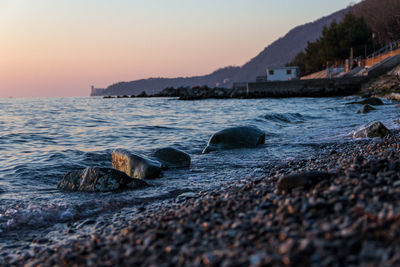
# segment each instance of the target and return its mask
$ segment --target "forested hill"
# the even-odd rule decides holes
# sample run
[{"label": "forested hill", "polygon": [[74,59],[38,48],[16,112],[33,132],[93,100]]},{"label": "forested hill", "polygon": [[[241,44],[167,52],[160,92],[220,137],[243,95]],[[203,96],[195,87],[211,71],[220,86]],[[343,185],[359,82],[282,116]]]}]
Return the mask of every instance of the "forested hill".
[{"label": "forested hill", "polygon": [[234,77],[234,81],[254,81],[256,76],[264,75],[266,67],[279,67],[284,66],[289,62],[300,52],[307,46],[307,42],[314,41],[320,37],[324,26],[330,25],[335,20],[338,22],[342,20],[344,16],[350,9],[344,9],[322,18],[314,22],[305,24],[297,27],[288,32],[285,36],[279,39],[268,46],[259,54],[254,58],[244,65],[241,68]]},{"label": "forested hill", "polygon": [[199,86],[206,85],[214,88],[217,84],[222,87],[231,87],[233,82],[255,81],[256,76],[263,75],[267,66],[273,67],[282,66],[289,62],[300,52],[306,47],[308,41],[313,41],[320,37],[323,27],[330,24],[334,20],[341,21],[349,9],[344,9],[310,23],[295,28],[290,31],[283,37],[274,42],[268,46],[259,54],[244,65],[240,67],[228,67],[222,68],[210,74],[202,76],[171,78],[154,78],[138,80],[127,82],[119,82],[108,87],[101,95],[136,95],[144,91],[149,94],[152,94],[168,87],[191,86]]}]

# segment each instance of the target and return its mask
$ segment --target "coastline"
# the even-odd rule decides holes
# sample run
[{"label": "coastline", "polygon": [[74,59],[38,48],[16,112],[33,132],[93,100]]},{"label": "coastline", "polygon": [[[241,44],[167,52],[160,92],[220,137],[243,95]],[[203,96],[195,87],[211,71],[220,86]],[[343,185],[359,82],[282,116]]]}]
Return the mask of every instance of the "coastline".
[{"label": "coastline", "polygon": [[[216,99],[245,99],[268,98],[281,98],[304,97],[320,97],[347,96],[355,94],[361,91],[363,85],[369,80],[367,77],[349,77],[345,78],[334,78],[302,80],[259,82],[251,82],[234,86],[230,89],[226,88],[211,88],[206,86],[189,88],[182,87],[176,88],[167,88],[157,93],[149,95],[144,92],[137,95],[127,96],[129,95],[117,96],[116,98],[153,97],[178,97],[179,100],[193,100]],[[103,98],[115,98],[112,96],[103,96]]]},{"label": "coastline", "polygon": [[[137,217],[119,220],[117,228],[109,229],[106,224],[103,230],[86,237],[51,249],[44,247],[32,253],[27,253],[14,262],[7,262],[13,265],[55,265],[161,265],[165,266],[200,265],[242,266],[247,265],[309,265],[327,266],[337,263],[345,265],[393,265],[400,264],[399,220],[400,216],[400,136],[398,131],[383,139],[371,139],[327,146],[318,157],[308,160],[290,161],[281,166],[266,166],[262,177],[245,177],[241,180],[220,190],[189,195],[183,202],[181,197],[167,205],[149,209],[142,208]],[[303,173],[312,170],[336,174],[317,183],[287,191],[279,189],[279,178],[291,173]],[[6,258],[0,264],[5,264]]]},{"label": "coastline", "polygon": [[357,73],[347,73],[341,77],[310,79],[298,79],[286,81],[252,82],[244,82],[234,83],[232,88],[227,88],[219,87],[211,88],[207,86],[183,87],[172,87],[166,88],[156,93],[148,94],[144,91],[139,94],[130,96],[126,95],[110,94],[105,90],[100,94],[94,94],[106,98],[163,97],[177,97],[181,100],[225,99],[281,98],[302,97],[324,97],[357,95],[366,96],[374,95],[384,97],[392,97],[390,93],[400,93],[400,80],[399,76],[400,70],[400,54],[362,71],[367,72],[361,76]]}]

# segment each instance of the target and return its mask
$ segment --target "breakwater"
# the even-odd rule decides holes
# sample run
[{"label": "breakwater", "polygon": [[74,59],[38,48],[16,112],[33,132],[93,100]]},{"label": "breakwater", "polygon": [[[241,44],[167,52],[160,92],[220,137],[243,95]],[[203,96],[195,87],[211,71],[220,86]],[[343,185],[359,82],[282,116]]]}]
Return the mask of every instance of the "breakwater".
[{"label": "breakwater", "polygon": [[[264,98],[308,97],[320,97],[343,96],[354,94],[361,90],[363,84],[369,81],[367,77],[348,77],[344,78],[322,79],[303,80],[283,81],[242,83],[234,84],[233,88],[210,88],[206,86],[189,88],[182,87],[178,88],[167,88],[156,94],[148,95],[144,92],[136,96],[132,95],[131,97],[177,97],[181,100],[221,99],[227,99],[232,98],[241,99]],[[110,96],[105,96],[105,98],[114,98]],[[119,98],[128,96],[118,96]]]},{"label": "breakwater", "polygon": [[367,77],[352,77],[350,78],[317,79],[307,80],[279,81],[273,82],[261,82],[247,83],[246,88],[238,88],[236,94],[245,94],[247,98],[270,97],[317,97],[340,96],[350,95],[358,92],[361,88],[362,84],[368,80]]}]

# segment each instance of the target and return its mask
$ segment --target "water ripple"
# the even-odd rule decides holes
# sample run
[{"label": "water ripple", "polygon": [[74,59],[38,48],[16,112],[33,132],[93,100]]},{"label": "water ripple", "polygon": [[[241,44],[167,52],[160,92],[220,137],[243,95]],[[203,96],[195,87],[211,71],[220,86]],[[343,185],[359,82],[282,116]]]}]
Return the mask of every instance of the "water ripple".
[{"label": "water ripple", "polygon": [[[221,183],[241,178],[266,163],[288,158],[308,156],[317,151],[324,144],[342,141],[346,134],[371,120],[380,120],[391,128],[400,126],[392,122],[399,116],[400,110],[393,105],[379,106],[377,110],[367,115],[355,114],[360,107],[356,105],[346,105],[347,100],[340,98],[310,98],[276,99],[179,101],[174,98],[128,99],[84,98],[0,99],[0,225],[0,229],[39,226],[67,220],[73,220],[81,215],[100,212],[108,206],[111,210],[120,206],[135,205],[141,201],[167,195],[176,190],[197,190],[218,187]],[[166,146],[176,146],[192,156],[192,167],[188,170],[166,171],[163,178],[156,180],[153,188],[117,194],[104,194],[64,193],[55,189],[57,184],[67,172],[91,166],[110,167],[111,152],[117,148],[124,148],[149,156],[154,150]],[[200,154],[211,135],[223,128],[241,125],[255,125],[267,133],[266,144],[254,150],[248,149],[216,152],[206,155]]]}]

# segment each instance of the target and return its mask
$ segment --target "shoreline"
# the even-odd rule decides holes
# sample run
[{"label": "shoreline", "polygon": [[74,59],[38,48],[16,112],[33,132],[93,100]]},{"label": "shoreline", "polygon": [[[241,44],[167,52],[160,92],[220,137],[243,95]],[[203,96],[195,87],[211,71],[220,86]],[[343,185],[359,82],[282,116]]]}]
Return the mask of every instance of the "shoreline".
[{"label": "shoreline", "polygon": [[366,77],[349,77],[347,78],[334,78],[302,80],[259,82],[250,82],[243,85],[235,86],[231,88],[211,88],[207,86],[188,88],[183,87],[177,88],[167,88],[157,93],[149,95],[144,91],[137,95],[108,96],[104,95],[103,98],[135,98],[158,97],[178,97],[179,100],[193,100],[216,99],[246,99],[269,98],[313,97],[323,97],[346,96],[352,95],[358,93],[362,89],[362,85],[370,79]]},{"label": "shoreline", "polygon": [[[11,264],[18,265],[107,265],[130,265],[134,264],[149,265],[216,265],[227,266],[268,264],[273,265],[320,265],[326,266],[334,264],[381,265],[400,265],[400,241],[397,237],[400,232],[400,204],[400,136],[398,131],[383,139],[372,139],[328,146],[315,159],[290,161],[281,166],[277,166],[268,171],[273,166],[266,166],[264,176],[253,179],[247,177],[226,188],[190,195],[171,204],[148,210],[143,208],[136,218],[126,220],[122,217],[117,228],[89,236],[85,239],[70,242],[55,249],[43,248],[31,255],[27,254]],[[316,183],[287,191],[279,189],[279,179],[288,174],[306,172],[311,170],[337,174]]]},{"label": "shoreline", "polygon": [[328,97],[357,95],[364,96],[379,95],[390,99],[390,93],[400,93],[400,81],[398,74],[400,71],[400,56],[392,58],[390,62],[384,62],[370,68],[367,76],[345,75],[342,77],[314,79],[302,79],[286,81],[254,82],[235,83],[232,88],[226,88],[220,87],[211,88],[207,86],[183,87],[170,87],[149,95],[144,91],[136,95],[132,95],[106,94],[105,91],[101,94],[90,95],[93,96],[101,96],[104,98],[120,98],[173,97],[177,97],[181,100],[225,99],[244,99],[267,98],[313,97]]}]

